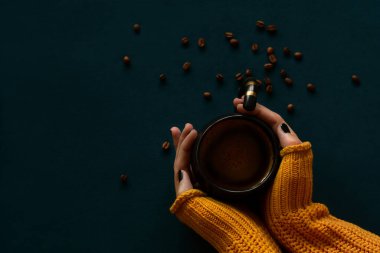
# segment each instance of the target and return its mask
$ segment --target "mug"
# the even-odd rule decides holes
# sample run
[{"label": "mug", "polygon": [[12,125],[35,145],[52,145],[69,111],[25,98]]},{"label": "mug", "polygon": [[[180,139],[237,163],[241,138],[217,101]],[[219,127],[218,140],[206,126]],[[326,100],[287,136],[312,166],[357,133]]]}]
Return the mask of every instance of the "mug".
[{"label": "mug", "polygon": [[[200,131],[193,147],[191,161],[191,176],[193,181],[197,182],[199,188],[213,197],[235,199],[260,194],[271,181],[277,172],[280,162],[280,146],[277,136],[267,124],[256,117],[234,113],[219,117],[208,124]],[[253,91],[252,87],[246,90]],[[255,107],[250,104],[251,109]],[[248,101],[246,97],[244,101]]]}]

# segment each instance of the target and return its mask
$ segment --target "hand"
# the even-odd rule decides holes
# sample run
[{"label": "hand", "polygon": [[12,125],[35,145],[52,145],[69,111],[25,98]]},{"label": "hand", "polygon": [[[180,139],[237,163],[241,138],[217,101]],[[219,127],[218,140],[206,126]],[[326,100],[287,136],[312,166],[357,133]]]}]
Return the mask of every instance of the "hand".
[{"label": "hand", "polygon": [[212,244],[217,251],[222,253],[233,252],[250,252],[254,253],[265,252],[281,252],[273,239],[263,225],[256,216],[252,217],[246,213],[234,207],[210,198],[206,194],[199,190],[192,190],[193,186],[190,180],[189,174],[191,150],[198,133],[191,124],[187,123],[182,132],[176,127],[171,127],[171,131],[174,145],[176,149],[176,155],[174,163],[174,180],[176,193],[177,197],[170,210],[179,220],[191,228],[208,242]]},{"label": "hand", "polygon": [[[269,125],[278,137],[281,145],[284,149],[284,147],[298,144],[302,143],[296,134],[289,126],[280,115],[270,110],[266,107],[258,103],[257,104],[255,110],[251,111],[246,111],[243,107],[243,98],[235,98],[233,101],[234,106],[236,107],[238,112],[243,114],[255,116],[263,121]],[[286,130],[287,128],[289,131],[288,133]]]},{"label": "hand", "polygon": [[183,192],[193,188],[190,178],[190,173],[189,175],[191,153],[192,147],[197,136],[197,132],[190,123],[186,123],[184,127],[182,133],[178,127],[173,127],[170,129],[172,136],[173,141],[176,151],[176,155],[174,163],[174,180],[176,195],[179,196]]},{"label": "hand", "polygon": [[[190,123],[186,123],[182,131],[177,127],[173,127],[170,129],[173,141],[176,151],[176,155],[174,163],[174,180],[176,195],[179,195],[186,190],[193,189],[193,186],[190,180],[189,167],[190,169],[190,160],[192,147],[197,136],[197,132]],[[295,133],[284,121],[281,116],[258,103],[254,111],[247,111],[242,107],[243,99],[239,98],[234,98],[233,103],[239,113],[256,116],[258,118],[262,120],[270,126],[277,135],[282,147],[303,143],[301,141]],[[290,132],[288,133],[284,132],[283,125],[285,123]]]}]

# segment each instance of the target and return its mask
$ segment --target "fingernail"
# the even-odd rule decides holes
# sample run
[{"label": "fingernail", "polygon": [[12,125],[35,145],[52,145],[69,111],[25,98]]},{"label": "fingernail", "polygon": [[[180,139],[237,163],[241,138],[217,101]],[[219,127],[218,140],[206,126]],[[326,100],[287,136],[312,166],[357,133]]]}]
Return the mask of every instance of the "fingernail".
[{"label": "fingernail", "polygon": [[287,124],[283,123],[281,126],[282,131],[285,133],[290,133],[290,130]]},{"label": "fingernail", "polygon": [[178,177],[179,183],[183,178],[183,174],[182,170],[179,170],[178,173]]}]

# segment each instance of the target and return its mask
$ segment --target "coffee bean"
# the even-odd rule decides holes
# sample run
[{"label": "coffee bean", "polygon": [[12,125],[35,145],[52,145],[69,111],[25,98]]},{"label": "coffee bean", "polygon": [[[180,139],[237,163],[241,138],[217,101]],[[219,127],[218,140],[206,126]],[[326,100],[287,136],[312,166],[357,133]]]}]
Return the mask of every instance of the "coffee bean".
[{"label": "coffee bean", "polygon": [[129,56],[124,56],[123,59],[124,64],[126,65],[130,65],[130,60]]},{"label": "coffee bean", "polygon": [[204,99],[209,100],[211,100],[212,96],[211,92],[205,91],[207,92],[203,92],[203,95]]},{"label": "coffee bean", "polygon": [[159,77],[160,81],[165,81],[166,80],[166,76],[163,72],[162,75],[161,73]]},{"label": "coffee bean", "polygon": [[252,52],[257,53],[259,49],[259,45],[257,43],[253,43],[251,46],[251,48]]},{"label": "coffee bean", "polygon": [[359,83],[360,85],[360,80],[358,76],[354,74],[353,76],[352,74],[352,80],[354,83],[358,85]]},{"label": "coffee bean", "polygon": [[237,39],[233,38],[231,40],[230,38],[230,42],[229,40],[231,46],[236,48],[237,47],[239,46],[239,41]]},{"label": "coffee bean", "polygon": [[274,53],[274,48],[272,47],[268,47],[267,50],[267,55],[275,54]]},{"label": "coffee bean", "polygon": [[186,36],[185,36],[181,38],[181,44],[184,46],[188,46],[189,44],[189,38]]},{"label": "coffee bean", "polygon": [[134,32],[136,33],[140,33],[141,29],[141,25],[139,24],[134,24],[133,27]]},{"label": "coffee bean", "polygon": [[247,77],[251,77],[252,75],[253,74],[251,69],[249,68],[247,68],[245,72],[245,76]]},{"label": "coffee bean", "polygon": [[266,89],[266,93],[270,95],[271,93],[272,95],[273,90],[272,85],[267,85],[265,91]]},{"label": "coffee bean", "polygon": [[294,54],[294,58],[297,60],[301,60],[303,58],[303,54],[300,52],[295,52]]},{"label": "coffee bean", "polygon": [[272,85],[271,80],[269,77],[265,77],[264,82],[265,82],[265,86]]},{"label": "coffee bean", "polygon": [[266,29],[269,33],[273,33],[277,32],[277,28],[276,25],[267,25]]},{"label": "coffee bean", "polygon": [[273,69],[274,67],[275,66],[271,63],[268,63],[264,64],[264,69],[268,71]]},{"label": "coffee bean", "polygon": [[291,54],[291,52],[289,48],[288,47],[284,47],[283,50],[283,52],[284,56],[289,57]]},{"label": "coffee bean", "polygon": [[285,82],[287,86],[292,86],[293,84],[293,80],[291,78],[287,77],[284,79],[284,83]]},{"label": "coffee bean", "polygon": [[185,72],[189,71],[191,66],[191,63],[188,61],[184,63],[182,67]]},{"label": "coffee bean", "polygon": [[198,45],[200,48],[204,48],[206,45],[205,39],[203,38],[199,38],[198,41]]},{"label": "coffee bean", "polygon": [[256,23],[256,27],[260,29],[264,29],[265,28],[265,24],[263,20],[257,20]]},{"label": "coffee bean", "polygon": [[162,145],[162,149],[165,151],[167,151],[170,147],[170,142],[168,141],[164,141]]},{"label": "coffee bean", "polygon": [[314,93],[316,89],[315,85],[311,83],[308,83],[307,86],[307,90],[312,93]]},{"label": "coffee bean", "polygon": [[224,34],[225,38],[229,40],[233,38],[234,38],[234,34],[231,32],[225,32]]},{"label": "coffee bean", "polygon": [[270,63],[275,64],[277,63],[277,59],[275,55],[274,54],[270,54],[272,55],[269,55],[269,58],[268,56]]},{"label": "coffee bean", "polygon": [[295,109],[295,106],[292,104],[288,104],[287,109],[288,113],[293,113]]},{"label": "coffee bean", "polygon": [[260,79],[256,79],[256,82],[259,88],[260,86],[261,88],[262,82]]},{"label": "coffee bean", "polygon": [[222,82],[224,80],[224,76],[222,74],[218,73],[217,75],[216,73],[216,80],[220,82]]},{"label": "coffee bean", "polygon": [[288,76],[287,72],[283,69],[281,69],[280,72],[281,79],[282,77],[283,79],[287,77]]},{"label": "coffee bean", "polygon": [[125,174],[121,174],[120,177],[120,181],[123,185],[124,184],[127,182],[128,176]]},{"label": "coffee bean", "polygon": [[242,81],[243,80],[243,76],[242,73],[238,72],[240,73],[236,73],[235,75],[235,79],[238,81]]}]

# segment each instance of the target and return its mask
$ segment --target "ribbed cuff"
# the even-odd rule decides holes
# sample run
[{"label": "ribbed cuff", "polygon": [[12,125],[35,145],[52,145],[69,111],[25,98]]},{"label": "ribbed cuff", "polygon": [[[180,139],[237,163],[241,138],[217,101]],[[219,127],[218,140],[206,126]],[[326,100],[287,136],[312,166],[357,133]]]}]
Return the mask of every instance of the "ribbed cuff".
[{"label": "ribbed cuff", "polygon": [[282,157],[290,153],[294,153],[306,151],[311,149],[311,147],[312,147],[310,142],[307,141],[300,144],[288,146],[282,149],[280,152],[281,157]]},{"label": "ribbed cuff", "polygon": [[180,207],[187,201],[194,197],[200,197],[205,196],[207,195],[203,192],[197,189],[190,189],[180,194],[176,199],[170,208],[170,212],[173,214],[175,214]]},{"label": "ribbed cuff", "polygon": [[171,212],[175,214],[180,221],[194,230],[198,234],[207,241],[219,252],[224,253],[247,252],[251,253],[274,252],[279,252],[279,249],[267,230],[246,214],[233,207],[206,196],[206,194],[199,190],[191,189],[180,194],[176,199],[170,209]]}]

